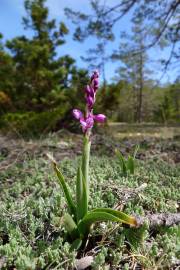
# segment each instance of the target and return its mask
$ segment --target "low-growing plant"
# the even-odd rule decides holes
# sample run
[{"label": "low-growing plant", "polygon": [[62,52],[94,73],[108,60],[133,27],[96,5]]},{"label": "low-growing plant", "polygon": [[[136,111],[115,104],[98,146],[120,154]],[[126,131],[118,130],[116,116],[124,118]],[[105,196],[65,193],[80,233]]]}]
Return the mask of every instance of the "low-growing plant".
[{"label": "low-growing plant", "polygon": [[94,122],[98,122],[103,123],[106,119],[105,115],[101,114],[93,115],[93,106],[95,102],[96,98],[96,94],[98,89],[99,80],[99,74],[96,70],[92,75],[90,81],[90,85],[87,85],[85,89],[86,107],[84,115],[80,110],[76,109],[73,110],[73,115],[80,123],[82,128],[83,136],[83,142],[82,159],[77,171],[76,190],[76,202],[74,202],[73,197],[69,190],[70,190],[66,181],[61,171],[58,167],[56,162],[52,156],[48,155],[52,162],[60,184],[65,196],[67,203],[69,212],[65,214],[64,219],[64,225],[67,231],[71,237],[72,243],[72,249],[78,249],[87,238],[92,224],[99,221],[109,221],[130,224],[128,225],[136,226],[137,223],[135,218],[124,213],[110,208],[97,208],[90,211],[88,210],[89,192],[89,162],[90,158],[91,136],[91,131],[94,125]]},{"label": "low-growing plant", "polygon": [[115,151],[118,158],[121,169],[123,175],[126,176],[127,176],[129,172],[129,174],[134,174],[136,165],[136,155],[139,148],[138,144],[136,147],[133,155],[129,155],[127,159],[124,157],[120,151],[116,149]]},{"label": "low-growing plant", "polygon": [[5,131],[9,131],[17,133],[27,137],[30,136],[38,136],[40,133],[41,135],[47,133],[55,128],[57,124],[62,118],[67,109],[67,108],[66,104],[62,107],[56,108],[52,110],[41,112],[25,112],[7,113],[2,116],[0,120],[0,128]]}]

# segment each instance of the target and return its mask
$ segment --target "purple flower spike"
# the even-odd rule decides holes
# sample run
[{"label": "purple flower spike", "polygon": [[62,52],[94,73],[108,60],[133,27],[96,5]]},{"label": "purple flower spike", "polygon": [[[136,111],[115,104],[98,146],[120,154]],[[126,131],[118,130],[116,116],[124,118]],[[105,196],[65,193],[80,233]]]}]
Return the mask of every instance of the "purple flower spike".
[{"label": "purple flower spike", "polygon": [[87,96],[86,99],[87,104],[89,109],[92,109],[93,106],[95,101],[94,98],[90,97],[92,96]]},{"label": "purple flower spike", "polygon": [[91,88],[88,84],[85,88],[86,95],[94,96],[94,92],[92,88]]},{"label": "purple flower spike", "polygon": [[102,123],[106,120],[106,116],[102,114],[97,114],[99,115],[95,115],[93,116],[94,120],[100,123]]},{"label": "purple flower spike", "polygon": [[76,109],[74,109],[72,113],[74,117],[78,120],[82,118],[83,116],[82,112],[80,110]]},{"label": "purple flower spike", "polygon": [[102,114],[94,115],[93,114],[93,106],[95,102],[96,98],[96,93],[99,86],[99,82],[98,77],[99,79],[99,73],[98,71],[94,71],[91,77],[91,83],[85,87],[85,91],[86,107],[87,108],[85,114],[83,114],[80,110],[76,109],[73,110],[73,115],[78,121],[79,119],[82,129],[83,133],[88,134],[88,137],[90,133],[89,132],[92,128],[94,124],[95,121],[101,123],[102,123],[106,120],[106,116]]}]

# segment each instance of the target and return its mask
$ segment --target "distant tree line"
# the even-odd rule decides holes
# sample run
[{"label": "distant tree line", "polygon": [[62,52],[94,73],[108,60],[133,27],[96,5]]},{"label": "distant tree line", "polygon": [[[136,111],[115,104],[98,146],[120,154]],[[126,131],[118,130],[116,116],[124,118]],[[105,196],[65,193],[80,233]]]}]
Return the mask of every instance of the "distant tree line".
[{"label": "distant tree line", "polygon": [[[88,67],[99,68],[102,74],[103,82],[100,90],[103,95],[99,95],[98,106],[106,112],[111,120],[118,121],[133,122],[152,121],[165,123],[178,121],[180,115],[179,111],[180,89],[180,78],[176,79],[173,84],[162,86],[158,83],[153,81],[151,76],[153,71],[146,67],[149,60],[147,49],[158,44],[158,46],[172,46],[171,54],[168,59],[162,61],[164,72],[179,61],[178,47],[180,38],[178,16],[180,1],[157,1],[155,6],[152,1],[144,1],[122,0],[119,5],[112,7],[100,5],[100,1],[90,1],[93,13],[89,15],[66,9],[66,14],[77,26],[74,37],[79,43],[91,35],[97,38],[97,45],[86,52],[88,56],[82,56],[83,60],[88,62]],[[10,121],[14,119],[20,123],[31,116],[40,115],[37,123],[44,122],[43,129],[47,118],[51,121],[51,114],[56,116],[54,123],[68,120],[71,108],[79,105],[82,98],[83,85],[87,84],[88,70],[78,68],[75,60],[69,54],[59,57],[56,49],[65,43],[65,38],[69,31],[64,23],[48,18],[49,11],[45,4],[46,0],[24,0],[26,15],[23,19],[24,30],[31,29],[33,36],[29,37],[22,35],[7,41],[3,40],[3,34],[0,35],[0,126],[4,125],[6,121]],[[114,39],[113,27],[115,23],[123,17],[131,9],[133,9],[131,34],[121,33],[121,43],[118,51],[114,51],[112,55],[108,55],[106,51],[106,45]],[[112,85],[107,83],[105,72],[106,61],[118,61],[119,65]],[[160,13],[156,14],[157,8]],[[153,28],[149,26],[153,24]]]}]

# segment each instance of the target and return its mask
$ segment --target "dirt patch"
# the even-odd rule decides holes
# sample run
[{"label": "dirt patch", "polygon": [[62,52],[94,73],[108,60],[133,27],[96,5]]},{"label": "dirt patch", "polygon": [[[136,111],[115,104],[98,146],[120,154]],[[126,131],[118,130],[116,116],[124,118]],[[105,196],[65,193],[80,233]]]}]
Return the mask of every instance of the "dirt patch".
[{"label": "dirt patch", "polygon": [[[23,163],[27,158],[44,157],[48,151],[53,154],[56,160],[61,160],[64,158],[73,158],[78,155],[81,155],[82,143],[82,135],[72,133],[65,131],[61,132],[48,135],[47,137],[42,139],[26,140],[22,138],[15,138],[8,136],[0,135],[0,171],[5,170],[17,163]],[[180,141],[171,139],[166,139],[166,140],[154,138],[149,138],[145,139],[139,138],[130,138],[118,139],[114,137],[107,135],[99,134],[92,136],[92,153],[96,155],[106,155],[115,156],[114,151],[116,147],[125,155],[131,154],[134,148],[137,144],[141,147],[137,155],[138,159],[146,160],[150,158],[160,158],[170,163],[180,163]]]}]

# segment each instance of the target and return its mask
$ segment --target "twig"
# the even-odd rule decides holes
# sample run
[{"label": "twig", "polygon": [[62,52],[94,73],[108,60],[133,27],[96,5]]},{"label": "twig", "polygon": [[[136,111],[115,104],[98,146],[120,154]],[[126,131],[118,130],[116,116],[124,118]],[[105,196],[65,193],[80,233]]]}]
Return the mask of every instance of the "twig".
[{"label": "twig", "polygon": [[142,226],[145,222],[147,222],[149,223],[149,227],[152,228],[160,226],[169,226],[176,225],[180,224],[180,213],[158,213],[156,214],[148,214],[144,217],[136,217],[137,219],[138,227]]}]

